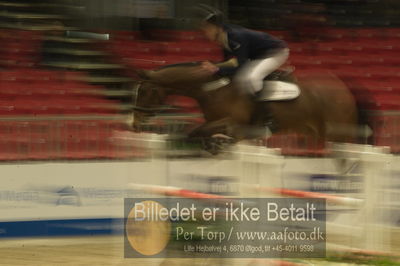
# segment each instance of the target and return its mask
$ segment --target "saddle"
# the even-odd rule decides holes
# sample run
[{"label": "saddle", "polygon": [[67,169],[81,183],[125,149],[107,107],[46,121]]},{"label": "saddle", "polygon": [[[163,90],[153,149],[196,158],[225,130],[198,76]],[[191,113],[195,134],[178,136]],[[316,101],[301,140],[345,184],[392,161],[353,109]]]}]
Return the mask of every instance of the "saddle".
[{"label": "saddle", "polygon": [[291,71],[281,70],[277,70],[272,73],[264,79],[264,85],[262,90],[257,93],[256,98],[257,101],[280,101],[291,100],[295,99],[299,96],[301,92],[299,87],[296,83],[296,81],[293,76]]},{"label": "saddle", "polygon": [[[296,99],[300,94],[300,89],[296,83],[291,71],[283,70],[276,70],[264,79],[264,84],[263,89],[256,94],[255,101],[283,101]],[[227,77],[223,77],[216,80],[203,85],[203,91],[211,91],[216,90],[224,86],[228,85],[232,80]]]}]

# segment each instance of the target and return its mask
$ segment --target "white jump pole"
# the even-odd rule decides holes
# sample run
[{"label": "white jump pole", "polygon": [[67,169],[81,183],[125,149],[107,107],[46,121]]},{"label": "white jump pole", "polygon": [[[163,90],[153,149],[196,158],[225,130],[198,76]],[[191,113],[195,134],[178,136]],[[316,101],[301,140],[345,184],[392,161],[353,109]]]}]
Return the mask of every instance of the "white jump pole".
[{"label": "white jump pole", "polygon": [[324,198],[330,203],[355,207],[359,208],[359,213],[354,215],[354,219],[351,225],[346,225],[331,223],[327,223],[327,232],[337,232],[337,228],[345,227],[341,232],[361,233],[361,237],[358,233],[358,239],[354,238],[350,243],[352,247],[368,250],[390,252],[390,234],[382,223],[386,220],[384,212],[380,205],[384,203],[379,195],[388,180],[387,175],[392,157],[389,153],[387,148],[364,145],[348,144],[335,144],[332,149],[336,159],[342,159],[360,162],[362,169],[362,175],[364,186],[363,199],[350,198],[320,193],[283,189],[281,184],[282,176],[282,169],[284,162],[284,157],[279,154],[279,150],[262,147],[242,145],[238,145],[233,152],[237,157],[238,161],[233,160],[233,164],[241,164],[239,173],[240,177],[242,190],[241,197],[249,195],[244,193],[250,190],[258,192],[257,196],[267,196],[276,195],[303,198],[307,197],[314,198]]},{"label": "white jump pole", "polygon": [[[236,145],[232,152],[234,156],[232,162],[237,168],[238,180],[240,180],[241,186],[240,197],[259,197],[261,196],[266,197],[266,191],[258,191],[252,184],[256,184],[256,186],[270,188],[278,188],[282,187],[282,170],[284,162],[284,158],[281,154],[280,149],[269,149],[262,146],[240,145]],[[274,197],[276,194],[269,191],[269,197]],[[250,186],[254,189],[249,189]]]},{"label": "white jump pole", "polygon": [[384,188],[389,187],[388,180],[388,176],[391,162],[393,156],[389,153],[389,149],[385,147],[379,147],[367,145],[345,144],[333,144],[333,150],[335,155],[340,158],[358,160],[362,169],[362,175],[364,183],[364,204],[361,206],[360,215],[361,220],[353,222],[360,224],[362,233],[361,243],[358,243],[358,247],[363,249],[386,252],[390,252],[390,233],[383,223],[388,220],[386,216],[385,211],[382,207],[385,203],[384,198],[380,196]]},{"label": "white jump pole", "polygon": [[[345,205],[360,208],[359,215],[351,224],[344,227],[354,227],[353,233],[361,232],[361,239],[350,243],[351,248],[389,252],[390,233],[382,225],[382,221],[385,221],[384,213],[379,204],[383,203],[379,196],[380,189],[388,184],[386,176],[392,158],[387,149],[365,145],[343,144],[335,144],[332,149],[335,157],[359,162],[362,167],[362,176],[364,180],[364,199],[358,199],[304,191],[289,190],[282,188],[282,170],[285,160],[278,149],[269,149],[264,147],[245,145],[236,145],[230,153],[234,156],[225,161],[224,167],[235,169],[239,178],[240,197],[264,197],[273,195],[303,198],[324,198],[329,202],[340,205]],[[136,184],[136,188],[146,190],[152,193],[167,196],[199,198],[221,198],[218,196],[205,194],[170,186],[167,173],[164,186],[141,186]],[[146,140],[144,145],[151,150],[154,163],[159,160],[166,148],[164,139],[159,135]],[[157,166],[164,168],[168,173],[168,162],[164,161]],[[329,230],[342,225],[338,223],[333,226],[327,224],[328,234]],[[247,194],[250,190],[254,194]]]}]

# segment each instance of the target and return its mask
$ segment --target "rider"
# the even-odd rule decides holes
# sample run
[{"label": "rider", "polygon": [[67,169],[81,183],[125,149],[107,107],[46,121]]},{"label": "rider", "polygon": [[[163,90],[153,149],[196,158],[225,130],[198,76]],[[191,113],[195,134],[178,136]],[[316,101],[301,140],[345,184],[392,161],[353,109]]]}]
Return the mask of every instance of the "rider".
[{"label": "rider", "polygon": [[[238,26],[224,23],[224,17],[221,11],[206,5],[202,4],[195,7],[195,17],[200,20],[198,25],[200,29],[209,40],[217,43],[223,47],[225,60],[235,58],[237,62],[235,66],[226,66],[220,67],[208,61],[202,63],[202,71],[206,74],[218,74],[222,76],[234,76],[235,80],[242,92],[246,94],[250,95],[251,99],[257,100],[257,94],[264,88],[263,79],[284,64],[288,58],[289,54],[289,50],[285,42],[274,37],[266,33],[255,31]],[[255,138],[263,136],[268,136],[277,131],[279,126],[275,120],[271,111],[268,107],[264,105],[264,125],[260,128],[243,129],[246,131],[245,135],[250,138]]]},{"label": "rider", "polygon": [[209,40],[217,43],[223,47],[225,59],[236,58],[237,62],[237,66],[219,67],[208,61],[202,63],[202,68],[206,73],[213,74],[218,74],[224,76],[229,76],[234,75],[241,89],[245,92],[253,96],[263,88],[263,79],[284,64],[289,55],[289,50],[285,42],[274,37],[266,33],[250,30],[239,26],[226,24],[224,23],[223,14],[219,10],[203,4],[195,7],[196,16],[200,18],[199,28]]}]

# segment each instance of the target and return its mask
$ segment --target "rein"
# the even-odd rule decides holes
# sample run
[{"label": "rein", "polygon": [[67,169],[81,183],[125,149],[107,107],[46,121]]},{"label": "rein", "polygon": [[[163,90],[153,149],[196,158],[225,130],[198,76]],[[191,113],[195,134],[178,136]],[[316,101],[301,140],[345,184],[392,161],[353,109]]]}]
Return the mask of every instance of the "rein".
[{"label": "rein", "polygon": [[[153,113],[166,111],[175,110],[178,109],[173,107],[168,106],[150,107],[141,107],[137,105],[140,92],[143,86],[143,83],[147,81],[145,80],[139,80],[141,81],[137,81],[137,85],[133,88],[132,99],[133,104],[132,108],[135,112],[136,111],[147,113]],[[156,89],[158,88],[150,87],[152,88],[147,88],[154,91],[158,90]]]}]

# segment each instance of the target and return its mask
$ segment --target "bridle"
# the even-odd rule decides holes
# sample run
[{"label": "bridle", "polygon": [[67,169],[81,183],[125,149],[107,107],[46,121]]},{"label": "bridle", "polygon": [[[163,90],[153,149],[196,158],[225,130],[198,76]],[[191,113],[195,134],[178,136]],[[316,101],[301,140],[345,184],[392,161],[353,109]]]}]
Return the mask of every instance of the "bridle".
[{"label": "bridle", "polygon": [[174,108],[169,107],[165,106],[157,107],[143,107],[137,106],[139,97],[142,89],[151,90],[151,92],[157,92],[158,90],[157,86],[152,86],[147,88],[143,88],[143,84],[147,81],[143,80],[142,81],[138,81],[136,86],[132,89],[132,101],[133,105],[132,110],[147,113],[151,113],[164,111],[174,109]]},{"label": "bridle", "polygon": [[133,88],[132,93],[132,98],[133,108],[135,109],[137,107],[137,103],[140,90],[140,87],[141,89],[143,83],[142,81],[138,81],[135,87]]}]

